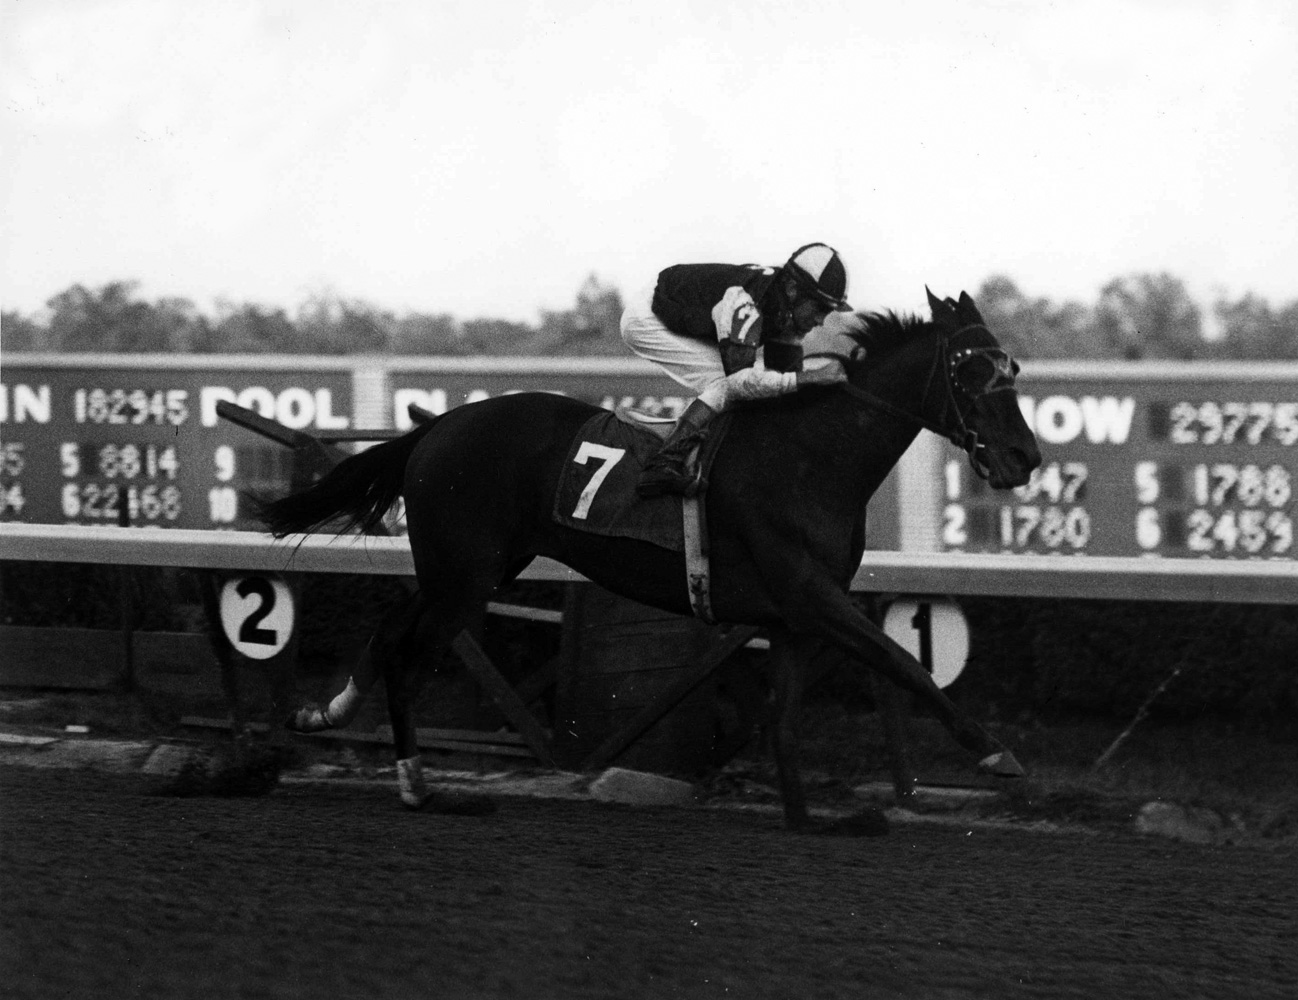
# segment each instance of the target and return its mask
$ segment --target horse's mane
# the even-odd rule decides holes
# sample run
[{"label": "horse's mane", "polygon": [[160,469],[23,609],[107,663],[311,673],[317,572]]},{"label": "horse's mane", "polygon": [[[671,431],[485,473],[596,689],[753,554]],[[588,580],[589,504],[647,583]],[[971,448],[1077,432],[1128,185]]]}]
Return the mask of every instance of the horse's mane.
[{"label": "horse's mane", "polygon": [[920,329],[929,326],[928,322],[913,314],[899,315],[890,310],[885,312],[871,312],[860,315],[866,326],[864,332],[851,334],[851,339],[865,350],[867,357],[875,360],[890,353],[914,337]]}]

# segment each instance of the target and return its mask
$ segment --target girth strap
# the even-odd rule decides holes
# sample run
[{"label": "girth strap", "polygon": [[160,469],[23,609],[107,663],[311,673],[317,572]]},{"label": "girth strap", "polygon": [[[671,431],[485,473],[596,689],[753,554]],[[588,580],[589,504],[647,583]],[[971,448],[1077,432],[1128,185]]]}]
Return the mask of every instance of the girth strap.
[{"label": "girth strap", "polygon": [[708,556],[703,498],[696,496],[683,498],[682,507],[686,580],[691,606],[696,617],[709,624],[716,624],[712,609],[710,591],[710,565]]}]

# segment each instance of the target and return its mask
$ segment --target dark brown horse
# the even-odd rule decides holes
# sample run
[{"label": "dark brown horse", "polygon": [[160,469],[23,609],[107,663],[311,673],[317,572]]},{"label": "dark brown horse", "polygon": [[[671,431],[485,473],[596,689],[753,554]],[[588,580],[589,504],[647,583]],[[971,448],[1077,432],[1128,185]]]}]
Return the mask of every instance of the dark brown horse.
[{"label": "dark brown horse", "polygon": [[[985,772],[1010,777],[1024,773],[1008,750],[953,705],[916,660],[882,632],[849,599],[848,588],[862,557],[866,502],[924,427],[955,441],[994,489],[1022,486],[1041,460],[1035,439],[1021,415],[1014,386],[1017,367],[999,346],[968,295],[941,301],[929,293],[932,321],[875,314],[865,317],[866,329],[840,356],[849,382],[745,406],[735,412],[711,471],[707,502],[714,614],[718,622],[761,626],[769,631],[777,714],[773,743],[788,826],[804,829],[809,821],[796,761],[795,731],[806,663],[826,643],[920,697]],[[505,396],[462,407],[342,462],[313,487],[262,506],[263,523],[278,537],[326,526],[374,530],[397,497],[403,497],[420,594],[377,633],[348,687],[325,708],[309,706],[296,713],[293,725],[307,731],[347,724],[378,675],[386,679],[402,800],[416,808],[426,801],[411,710],[428,657],[411,655],[416,647],[443,651],[463,627],[475,621],[495,588],[513,579],[537,555],[556,559],[617,594],[678,614],[691,614],[683,555],[642,541],[591,534],[560,525],[551,517],[556,490],[574,438],[597,409],[562,396],[533,393]]]}]

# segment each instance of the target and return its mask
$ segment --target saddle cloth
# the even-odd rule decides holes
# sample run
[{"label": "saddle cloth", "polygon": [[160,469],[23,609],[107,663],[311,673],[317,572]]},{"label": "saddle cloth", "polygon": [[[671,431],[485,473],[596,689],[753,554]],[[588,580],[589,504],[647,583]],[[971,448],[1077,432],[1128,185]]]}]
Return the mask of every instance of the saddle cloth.
[{"label": "saddle cloth", "polygon": [[[595,534],[642,540],[675,552],[684,552],[682,497],[671,495],[646,499],[637,495],[635,487],[645,464],[662,446],[662,437],[650,430],[633,425],[606,411],[591,417],[572,441],[555,495],[553,518],[560,525]],[[708,446],[700,457],[706,467],[717,448]]]}]

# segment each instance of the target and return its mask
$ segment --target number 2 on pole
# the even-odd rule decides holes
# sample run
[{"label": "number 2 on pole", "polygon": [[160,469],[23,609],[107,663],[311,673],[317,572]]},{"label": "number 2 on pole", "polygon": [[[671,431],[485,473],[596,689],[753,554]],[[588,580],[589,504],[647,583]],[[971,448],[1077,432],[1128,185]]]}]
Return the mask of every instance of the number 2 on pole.
[{"label": "number 2 on pole", "polygon": [[589,442],[583,441],[573,459],[577,463],[585,466],[592,457],[603,463],[594,473],[581,493],[572,517],[576,519],[586,519],[596,494],[605,479],[611,471],[626,454],[626,450]]},{"label": "number 2 on pole", "polygon": [[261,602],[246,619],[239,630],[239,638],[241,642],[273,646],[278,644],[278,634],[273,630],[261,628],[261,624],[274,609],[276,602],[275,590],[269,580],[256,576],[243,579],[237,586],[237,593],[244,598],[254,595],[259,598]]}]

